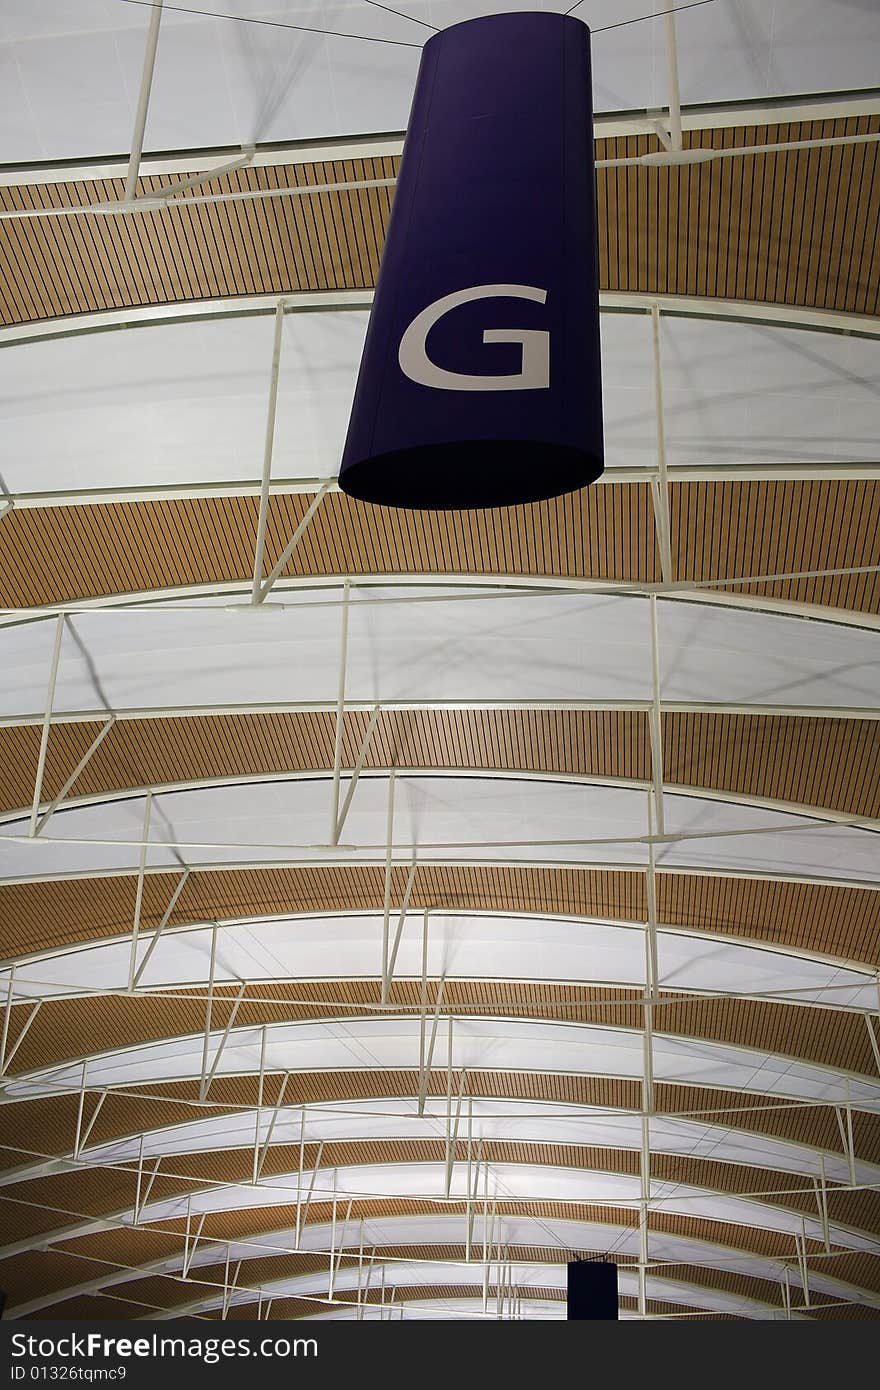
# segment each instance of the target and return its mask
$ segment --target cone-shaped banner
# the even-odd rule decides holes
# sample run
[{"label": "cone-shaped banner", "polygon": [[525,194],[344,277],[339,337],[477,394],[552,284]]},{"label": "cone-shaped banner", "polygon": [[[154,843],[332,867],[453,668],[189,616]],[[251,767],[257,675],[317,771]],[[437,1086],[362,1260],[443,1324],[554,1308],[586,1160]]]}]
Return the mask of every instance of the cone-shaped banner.
[{"label": "cone-shaped banner", "polygon": [[454,25],[428,40],[424,49],[338,482],[344,492],[370,502],[410,508],[490,507],[540,500],[590,484],[603,470],[596,224],[589,29],[578,20],[549,12],[494,15]]}]

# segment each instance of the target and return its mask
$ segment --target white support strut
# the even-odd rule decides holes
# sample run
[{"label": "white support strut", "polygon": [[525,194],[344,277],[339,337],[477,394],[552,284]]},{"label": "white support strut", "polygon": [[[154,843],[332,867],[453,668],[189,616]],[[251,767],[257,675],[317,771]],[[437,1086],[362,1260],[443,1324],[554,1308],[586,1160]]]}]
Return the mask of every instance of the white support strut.
[{"label": "white support strut", "polygon": [[125,184],[124,199],[127,203],[134,200],[139,172],[158,42],[163,0],[152,0],[139,92],[134,124],[131,149]]},{"label": "white support strut", "polygon": [[138,870],[131,942],[128,982],[128,992],[133,993],[135,986],[137,956],[144,887],[144,882],[148,852],[153,793],[148,791],[145,798],[144,818]]},{"label": "white support strut", "polygon": [[281,298],[276,305],[264,447],[264,454],[251,595],[251,605],[258,605],[261,601],[262,578],[272,462],[274,443],[285,302]]},{"label": "white support strut", "polygon": [[57,619],[48,681],[46,702],[43,720],[28,835],[33,838],[37,836],[38,830],[37,826],[53,708],[65,621],[65,614],[60,614]]},{"label": "white support strut", "polygon": [[343,732],[344,720],[350,602],[350,580],[346,578],[343,588],[337,699],[334,738],[334,760],[332,780],[332,801],[330,825],[330,844],[338,844],[340,786]]},{"label": "white support strut", "polygon": [[58,808],[74,785],[81,774],[116,723],[116,714],[111,714],[108,720],[97,734],[61,789],[40,818],[35,828],[34,835],[39,836],[52,816]]}]

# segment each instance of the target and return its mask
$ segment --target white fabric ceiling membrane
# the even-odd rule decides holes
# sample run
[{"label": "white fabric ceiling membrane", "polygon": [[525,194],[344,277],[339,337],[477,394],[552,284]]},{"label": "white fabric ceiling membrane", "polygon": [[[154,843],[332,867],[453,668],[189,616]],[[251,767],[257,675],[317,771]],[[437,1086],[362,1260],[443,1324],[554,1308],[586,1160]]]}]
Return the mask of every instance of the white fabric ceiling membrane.
[{"label": "white fabric ceiling membrane", "polygon": [[[108,489],[132,490],[260,480],[274,320],[266,315],[185,320],[5,347],[0,403],[5,422],[2,485],[11,494]],[[874,342],[837,334],[776,325],[662,315],[661,322],[666,463],[710,470],[716,464],[875,463],[880,374]],[[273,461],[274,479],[336,479],[368,317],[364,311],[317,311],[287,314],[284,327]],[[603,408],[607,468],[655,469],[658,455],[651,322],[647,313],[602,313]]]},{"label": "white fabric ceiling membrane", "polygon": [[[756,1298],[648,1273],[647,1297],[718,1312],[737,1312],[755,1318],[771,1316],[771,1306]],[[394,1286],[405,1288],[440,1285],[469,1285],[482,1294],[482,1265],[477,1259],[472,1263],[449,1261],[426,1263],[399,1261],[383,1265],[389,1302],[394,1298]],[[510,1260],[509,1276],[514,1286],[528,1298],[530,1290],[555,1289],[564,1294],[567,1281],[566,1265],[537,1264]],[[265,1281],[262,1286],[266,1297],[319,1297],[327,1292],[327,1274],[315,1274]],[[334,1295],[355,1295],[359,1285],[357,1268],[343,1267],[334,1278]],[[638,1295],[638,1271],[621,1267],[618,1272],[618,1292],[624,1298]],[[223,1300],[223,1290],[219,1287],[216,1293],[183,1305],[187,1313],[219,1306]],[[254,1303],[254,1293],[247,1290],[235,1290],[230,1299],[231,1306]],[[381,1276],[381,1268],[374,1273],[374,1281]],[[366,1276],[362,1271],[360,1278],[361,1286]]]},{"label": "white fabric ceiling membrane", "polygon": [[[225,0],[221,6],[192,0],[183,14],[168,0],[162,18],[144,145],[145,150],[170,150],[404,129],[422,46],[431,30],[496,10],[494,0],[409,0],[413,20],[355,0],[343,4],[325,0]],[[81,158],[129,151],[150,10],[146,5],[100,0],[41,0],[6,0],[1,84],[8,95],[2,162]],[[721,102],[874,86],[880,15],[872,5],[809,0],[731,0],[682,10],[675,16],[682,102]],[[594,104],[597,111],[636,110],[660,106],[666,101],[664,24],[646,0],[585,0],[576,13],[592,28]],[[507,0],[506,9],[560,10],[571,6],[532,0]],[[192,13],[211,8],[226,15],[275,21],[267,26]],[[354,38],[275,27],[280,23],[364,37]]]},{"label": "white fabric ceiling membrane", "polygon": [[[257,1075],[263,1058],[266,1072],[293,1072],[405,1070],[418,1066],[420,1027],[418,1016],[375,1016],[276,1024],[265,1027],[233,1027],[221,1049],[222,1030],[209,1033],[208,1067],[217,1076]],[[451,1063],[454,1069],[643,1078],[643,1032],[627,1028],[463,1015],[454,1018]],[[745,1047],[664,1034],[660,1028],[654,1033],[653,1066],[655,1080],[842,1105],[872,1111],[880,1105],[880,1077],[847,1073],[795,1058]],[[130,1046],[90,1056],[84,1069],[81,1059],[4,1077],[0,1093],[9,1101],[78,1092],[84,1083],[90,1090],[150,1085],[202,1075],[204,1033]],[[437,1035],[434,1068],[447,1067],[448,1040],[443,1027]]]},{"label": "white fabric ceiling membrane", "polygon": [[[573,593],[570,589],[454,584],[440,580],[435,584],[384,582],[351,590],[345,694],[346,704],[546,703],[650,703],[652,696],[650,606],[644,596]],[[283,593],[284,606],[228,609],[218,601],[81,612],[66,617],[52,717],[73,713],[316,704],[336,708],[342,624],[342,586],[335,580],[326,586]],[[664,702],[742,707],[876,711],[880,705],[880,631],[773,613],[692,600],[657,600],[661,698]],[[5,675],[0,692],[0,718],[43,722],[57,617],[32,621],[10,620],[0,626],[0,655]]]},{"label": "white fabric ceiling membrane", "polygon": [[[433,1214],[359,1219],[337,1225],[309,1223],[300,1232],[299,1250],[324,1252],[334,1248],[358,1249],[361,1237],[372,1269],[371,1286],[379,1288],[384,1267],[389,1302],[392,1284],[399,1281],[399,1263],[384,1254],[383,1247],[454,1245],[464,1244],[464,1222],[462,1216]],[[537,1229],[533,1220],[497,1213],[493,1231],[478,1210],[473,1216],[472,1245],[480,1272],[483,1234],[517,1258],[519,1248],[536,1244],[566,1251],[612,1251],[621,1257],[638,1258],[640,1233],[622,1212],[619,1226],[543,1217]],[[703,1265],[712,1263],[728,1272],[779,1282],[788,1263],[723,1244],[651,1231],[651,1263]],[[204,1240],[197,1245],[189,1266],[193,1269],[215,1264],[220,1254],[231,1263],[273,1255],[287,1256],[296,1246],[296,1228],[281,1227],[270,1232],[258,1233],[244,1241],[222,1242]],[[831,1277],[830,1272],[810,1272],[811,1292],[871,1303],[878,1297]],[[173,1273],[181,1268],[182,1256],[120,1271],[101,1283],[103,1288],[115,1287],[154,1272]],[[535,1263],[536,1277],[529,1281],[533,1286],[554,1287],[553,1264]],[[71,1288],[28,1302],[20,1317],[74,1293]],[[442,1274],[434,1283],[472,1282],[475,1264],[471,1262],[457,1279]],[[788,1271],[791,1282],[800,1287],[799,1268]],[[260,1285],[273,1291],[276,1283],[269,1275]],[[253,1280],[242,1279],[245,1290],[254,1290]]]},{"label": "white fabric ceiling membrane", "polygon": [[[640,1196],[639,1176],[591,1169],[509,1163],[489,1164],[489,1202],[557,1202],[638,1208]],[[651,1208],[698,1219],[748,1226],[823,1241],[820,1218],[773,1202],[709,1190],[678,1182],[651,1180]],[[444,1200],[446,1189],[445,1164],[410,1162],[398,1164],[369,1164],[316,1170],[312,1201],[394,1197],[434,1203]],[[142,1207],[139,1224],[177,1220],[204,1213],[254,1210],[274,1206],[290,1210],[300,1186],[299,1172],[290,1172],[259,1183],[192,1188],[184,1195],[150,1201]],[[132,1217],[130,1209],[107,1219],[95,1218],[39,1235],[41,1242],[50,1245],[60,1239],[71,1240]],[[877,1252],[877,1239],[874,1235],[830,1222],[830,1241],[847,1249]],[[467,1164],[457,1163],[453,1169],[449,1200],[462,1203],[467,1197]],[[312,1171],[306,1167],[302,1175],[302,1196],[312,1188]],[[541,1240],[542,1225],[532,1226],[534,1243]]]},{"label": "white fabric ceiling membrane", "polygon": [[[643,787],[518,774],[425,774],[398,772],[395,776],[393,859],[401,864],[504,863],[647,868],[647,796]],[[330,775],[202,786],[153,794],[146,865],[149,870],[244,864],[385,863],[389,775],[371,773],[360,778],[338,847],[327,845],[332,783]],[[718,799],[667,791],[664,800],[665,839],[654,845],[658,868],[880,885],[879,839],[874,829]],[[6,881],[138,871],[145,818],[145,795],[58,809],[37,842],[29,838],[27,819],[4,819],[0,839],[0,875]]]},{"label": "white fabric ceiling membrane", "polygon": [[[416,1098],[382,1097],[370,1099],[283,1106],[276,1116],[273,1108],[247,1109],[165,1127],[84,1148],[76,1160],[62,1159],[40,1160],[0,1173],[0,1186],[83,1166],[130,1164],[162,1157],[272,1145],[444,1139],[446,1103],[429,1097],[420,1117]],[[612,1112],[603,1108],[553,1102],[474,1098],[463,1105],[460,1134],[470,1131],[473,1141],[573,1144],[638,1151],[641,1141],[641,1117],[636,1112]],[[732,1126],[656,1115],[649,1120],[652,1152],[681,1155],[810,1176],[848,1184],[851,1177],[846,1156],[739,1130]],[[880,1165],[855,1162],[856,1183],[880,1185]]]},{"label": "white fabric ceiling membrane", "polygon": [[[517,1247],[540,1245],[567,1251],[612,1251],[622,1256],[638,1257],[639,1232],[622,1213],[620,1226],[542,1217],[538,1226],[532,1219],[498,1213],[495,1218],[494,1241],[516,1258]],[[465,1220],[461,1215],[411,1215],[403,1217],[382,1217],[353,1221],[342,1231],[347,1246],[358,1248],[362,1227],[365,1252],[378,1247],[377,1259],[382,1259],[382,1246],[429,1245],[463,1245]],[[779,1282],[783,1261],[747,1252],[725,1245],[651,1230],[651,1262],[699,1265],[712,1261],[729,1271]],[[229,1261],[255,1259],[265,1252],[286,1255],[294,1248],[295,1228],[283,1228],[229,1244]],[[299,1249],[329,1251],[333,1232],[331,1225],[314,1223],[302,1227]],[[810,1270],[810,1289],[847,1297],[849,1287],[837,1279]],[[193,1268],[217,1263],[218,1245],[209,1241],[197,1248],[190,1264]],[[480,1256],[484,1233],[490,1233],[480,1209],[473,1214],[472,1244],[476,1257]],[[179,1257],[148,1268],[178,1269],[182,1261]],[[800,1284],[799,1269],[790,1269],[791,1282]],[[121,1271],[119,1281],[137,1277],[135,1272]],[[342,1222],[338,1223],[336,1235],[338,1249]],[[473,1264],[464,1283],[473,1276]],[[553,1268],[540,1263],[539,1270]],[[878,1296],[865,1295],[867,1301]]]},{"label": "white fabric ceiling membrane", "polygon": [[[489,1303],[489,1312],[483,1314],[481,1293],[472,1297],[436,1298],[429,1300],[408,1300],[402,1305],[399,1294],[393,1309],[393,1320],[462,1320],[497,1319],[494,1300]],[[392,1320],[392,1305],[368,1304],[360,1315],[356,1307],[330,1306],[323,1308],[317,1302],[313,1310],[303,1317],[303,1321]],[[565,1303],[526,1296],[522,1300],[522,1318],[529,1320],[564,1320],[567,1316]],[[619,1320],[637,1320],[637,1313],[622,1308],[618,1314]],[[155,1314],[156,1320],[163,1320],[163,1314]]]},{"label": "white fabric ceiling membrane", "polygon": [[[643,987],[645,924],[525,914],[440,911],[429,912],[427,977],[454,980],[514,979]],[[829,1005],[837,1009],[876,1009],[877,973],[844,967],[834,961],[698,932],[666,929],[657,931],[657,985],[663,990],[734,994]],[[360,911],[225,923],[218,931],[214,978],[217,987],[227,983],[333,979],[375,979],[380,968],[383,914]],[[129,935],[114,941],[40,955],[15,965],[15,997],[22,1000],[124,990],[128,987],[131,948]],[[140,989],[182,991],[203,987],[209,978],[213,924],[164,930],[138,981]],[[397,979],[421,978],[424,916],[422,911],[405,914],[394,974]],[[153,940],[152,933],[144,932],[138,954],[139,963]],[[0,968],[0,996],[7,987],[10,970]]]}]

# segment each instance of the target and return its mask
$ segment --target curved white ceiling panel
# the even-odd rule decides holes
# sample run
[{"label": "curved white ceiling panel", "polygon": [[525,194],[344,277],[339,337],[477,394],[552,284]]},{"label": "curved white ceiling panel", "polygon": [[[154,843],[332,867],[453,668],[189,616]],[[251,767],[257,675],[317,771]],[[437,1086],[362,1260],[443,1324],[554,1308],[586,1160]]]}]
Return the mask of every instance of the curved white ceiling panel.
[{"label": "curved white ceiling panel", "polygon": [[[79,1161],[93,1166],[137,1162],[142,1152],[144,1158],[252,1147],[255,1141],[277,1145],[319,1142],[354,1142],[364,1140],[425,1140],[445,1138],[445,1103],[428,1098],[423,1116],[418,1116],[416,1099],[386,1098],[328,1103],[304,1107],[296,1106],[285,1106],[274,1121],[272,1107],[256,1110],[214,1115],[190,1123],[174,1125],[83,1149]],[[637,1113],[608,1113],[603,1109],[546,1102],[475,1098],[465,1107],[462,1130],[467,1126],[474,1140],[568,1144],[637,1150],[641,1142],[641,1119]],[[715,1124],[655,1116],[650,1121],[651,1151],[699,1157],[819,1177],[823,1172],[829,1181],[849,1183],[850,1175],[846,1157]],[[68,1166],[65,1161],[50,1160],[0,1174],[0,1185]],[[856,1181],[867,1184],[880,1181],[880,1166],[856,1162]]]},{"label": "curved white ceiling panel", "polygon": [[[279,1025],[266,1028],[233,1028],[219,1056],[220,1032],[211,1034],[208,1066],[218,1075],[259,1074],[264,1042],[266,1071],[296,1072],[414,1068],[419,1056],[419,1018],[373,1017]],[[643,1076],[643,1039],[640,1031],[575,1024],[487,1018],[455,1018],[451,1064],[457,1068],[612,1076],[639,1079]],[[740,1047],[667,1035],[654,1033],[654,1075],[657,1080],[873,1108],[880,1103],[880,1077],[854,1076],[807,1062]],[[200,1034],[125,1048],[91,1057],[86,1064],[86,1084],[90,1089],[153,1084],[201,1075],[204,1036]],[[81,1090],[84,1068],[79,1060],[4,1079],[1,1092],[11,1100]],[[434,1066],[447,1066],[447,1041],[438,1036]]]},{"label": "curved white ceiling panel", "polygon": [[[569,1252],[614,1250],[617,1254],[638,1257],[639,1233],[622,1214],[620,1226],[543,1217],[537,1230],[533,1219],[496,1212],[494,1237],[515,1256],[517,1247],[539,1244]],[[359,1242],[362,1224],[365,1249],[390,1245],[463,1244],[466,1223],[461,1215],[434,1214],[371,1218],[351,1223],[347,1243]],[[779,1280],[781,1262],[729,1246],[650,1230],[650,1254],[652,1261],[703,1264],[714,1253],[728,1270]],[[265,1250],[287,1255],[295,1242],[295,1228],[280,1229],[229,1244],[230,1260],[256,1258]],[[307,1223],[301,1230],[300,1249],[328,1251],[332,1232],[331,1224]],[[209,1243],[197,1248],[191,1262],[193,1267],[217,1262],[217,1246]],[[482,1211],[473,1212],[473,1246],[482,1245],[484,1230]],[[181,1259],[166,1261],[162,1268],[179,1268]],[[136,1277],[129,1271],[123,1271],[122,1278]],[[791,1269],[791,1275],[797,1282],[798,1270]],[[809,1278],[813,1288],[813,1270]]]},{"label": "curved white ceiling panel", "polygon": [[[519,1217],[496,1213],[493,1237],[516,1258],[518,1247],[540,1244],[558,1247],[562,1252],[612,1249],[620,1255],[638,1258],[639,1232],[629,1224],[614,1225],[543,1218],[537,1232],[533,1222]],[[395,1245],[462,1245],[464,1240],[464,1219],[459,1215],[432,1214],[358,1219],[342,1233],[349,1248],[357,1247],[362,1231],[365,1250]],[[726,1270],[779,1281],[782,1262],[729,1246],[652,1231],[650,1238],[651,1261],[700,1264],[715,1256]],[[222,1254],[232,1262],[275,1254],[286,1256],[296,1247],[296,1228],[280,1226],[273,1230],[255,1233],[248,1239],[222,1242]],[[324,1252],[339,1245],[339,1234],[330,1223],[306,1223],[300,1232],[299,1249]],[[181,1269],[181,1256],[134,1268],[125,1268],[101,1280],[101,1288],[115,1287],[154,1272],[168,1273]],[[87,1289],[77,1286],[41,1296],[9,1311],[19,1318]],[[216,1263],[220,1248],[216,1242],[202,1239],[190,1256],[191,1269]],[[811,1288],[824,1291],[841,1294],[844,1285],[811,1271]],[[481,1212],[473,1213],[472,1241],[475,1249],[483,1244],[484,1226]],[[792,1270],[794,1282],[798,1281],[798,1270]],[[621,1223],[627,1223],[627,1213],[621,1214]],[[252,1281],[242,1281],[251,1288]]]},{"label": "curved white ceiling panel", "polygon": [[[267,315],[169,322],[22,344],[4,349],[0,402],[5,422],[2,482],[11,494],[197,485],[218,482],[258,482],[261,475],[273,320]],[[716,321],[664,315],[661,320],[666,463],[711,468],[714,463],[876,462],[880,376],[874,344],[855,337],[732,320]],[[336,478],[368,316],[364,311],[288,313],[284,325],[273,463],[275,479]],[[651,319],[644,313],[602,312],[603,400],[606,468],[654,468],[658,457]]]},{"label": "curved white ceiling panel", "polygon": [[[767,1305],[755,1298],[649,1274],[647,1282],[648,1298],[719,1311],[737,1311],[756,1318],[767,1312]],[[439,1285],[469,1285],[482,1290],[482,1268],[479,1262],[417,1262],[396,1261],[383,1264],[389,1301],[393,1298],[394,1286],[406,1288]],[[539,1264],[510,1261],[510,1276],[514,1285],[528,1299],[531,1290],[555,1289],[561,1292],[566,1289],[567,1273],[565,1265]],[[275,1298],[326,1294],[328,1284],[326,1272],[296,1277],[263,1281],[262,1287],[266,1295]],[[340,1269],[333,1281],[336,1294],[353,1293],[358,1289],[358,1269],[349,1267]],[[618,1272],[618,1291],[621,1296],[635,1297],[638,1292],[638,1276],[635,1270],[621,1268]],[[198,1301],[194,1306],[200,1309],[219,1305],[224,1297],[222,1288],[214,1295]],[[238,1305],[254,1302],[254,1294],[243,1289],[232,1295],[231,1304]],[[374,1283],[380,1276],[378,1269],[374,1275]],[[365,1277],[361,1271],[361,1283]]]},{"label": "curved white ceiling panel", "polygon": [[[733,1292],[673,1278],[652,1270],[647,1276],[647,1298],[722,1312],[736,1312],[758,1318],[770,1316],[771,1310],[759,1297],[760,1288],[751,1295]],[[427,1285],[482,1285],[482,1262],[385,1260],[377,1262],[372,1281],[376,1288],[383,1272],[388,1301],[394,1301],[395,1288],[414,1288]],[[516,1293],[526,1299],[539,1290],[555,1289],[561,1292],[567,1288],[566,1264],[524,1262],[511,1259],[508,1272]],[[260,1286],[266,1295],[274,1298],[319,1295],[328,1291],[328,1274],[320,1271],[308,1275],[262,1280]],[[815,1278],[810,1270],[810,1293],[847,1299],[870,1306],[878,1306],[878,1296],[849,1287],[820,1273]],[[340,1268],[332,1284],[337,1295],[358,1290],[366,1277],[354,1267]],[[622,1265],[618,1270],[618,1291],[621,1297],[636,1297],[639,1291],[637,1270]],[[733,1268],[747,1276],[779,1280],[780,1268],[767,1261],[760,1267]],[[219,1306],[224,1298],[222,1288],[215,1293],[185,1307],[188,1312]],[[246,1288],[232,1295],[231,1304],[239,1305],[251,1303],[255,1295]],[[724,1269],[732,1266],[725,1260]]]},{"label": "curved white ceiling panel", "polygon": [[[539,863],[644,867],[647,863],[647,799],[641,787],[508,775],[399,774],[395,776],[394,857],[400,863]],[[359,781],[339,846],[327,846],[331,780],[326,776],[202,786],[152,796],[147,868],[247,863],[384,862],[389,784],[387,774],[368,774]],[[666,836],[684,838],[656,845],[658,867],[880,883],[877,833],[804,815],[669,792],[664,798]],[[138,869],[145,816],[145,796],[58,809],[37,843],[29,839],[27,820],[5,820],[0,839],[0,876],[5,879],[83,875]]]},{"label": "curved white ceiling panel", "polygon": [[[12,493],[98,488],[145,487],[213,481],[257,480],[261,477],[273,328],[272,317],[238,316],[230,319],[176,320],[162,324],[29,343],[5,350],[0,398],[6,422],[2,479]],[[366,325],[366,312],[288,313],[284,326],[272,474],[277,478],[326,477],[337,474]]]},{"label": "curved white ceiling panel", "polygon": [[[644,597],[454,587],[380,584],[354,593],[350,606],[346,684],[346,702],[400,702],[651,701],[649,602]],[[339,586],[284,594],[285,607],[229,612],[218,603],[79,613],[66,619],[53,712],[219,707],[245,704],[336,703],[342,614]],[[662,698],[668,701],[874,710],[880,703],[880,632],[822,622],[707,603],[660,600],[658,606]],[[0,626],[0,656],[5,674],[0,693],[0,716],[42,720],[57,618]]]},{"label": "curved white ceiling panel", "polygon": [[[516,979],[620,984],[641,987],[644,982],[644,925],[525,915],[433,912],[429,920],[427,972],[431,979]],[[796,954],[695,933],[658,931],[658,984],[664,989],[772,996],[842,1008],[873,1009],[877,1003],[875,975]],[[247,921],[224,925],[218,936],[214,982],[376,978],[380,965],[382,914],[360,913]],[[131,938],[120,940],[37,957],[15,966],[16,998],[46,998],[128,988]],[[213,927],[166,930],[153,951],[139,983],[145,989],[203,987],[209,975]],[[424,913],[406,914],[395,969],[396,978],[420,978]],[[9,978],[9,969],[0,970],[0,992]],[[141,960],[151,938],[146,933]]]},{"label": "curved white ceiling panel", "polygon": [[[168,5],[163,16],[145,142],[148,151],[403,129],[406,124],[421,46],[431,31],[423,25],[355,0],[345,4],[314,0],[224,0],[222,7],[192,0],[187,9],[218,9],[222,13],[396,41],[386,44],[176,12]],[[74,7],[62,0],[14,0],[6,5],[3,84],[11,117],[0,157],[4,161],[72,158],[129,151],[149,13],[145,5],[83,0]],[[822,0],[781,0],[759,5],[743,0],[682,11],[676,19],[682,101],[692,103],[871,87],[876,81],[877,11],[861,4],[829,4]],[[593,29],[594,104],[597,110],[629,110],[662,105],[666,98],[663,21],[654,20],[608,28],[652,13],[645,0],[585,0],[577,12]],[[439,27],[496,10],[491,0],[410,0],[409,12]],[[508,0],[507,9],[570,9],[538,0]]]},{"label": "curved white ceiling panel", "polygon": [[[638,1205],[640,1187],[638,1177],[594,1170],[513,1164],[491,1164],[489,1168],[489,1199],[504,1200],[548,1201],[628,1205]],[[651,1183],[651,1204],[664,1211],[803,1235],[804,1228],[809,1239],[822,1239],[819,1219],[758,1200],[719,1193],[675,1183]],[[319,1170],[314,1186],[313,1201],[332,1199],[334,1188],[339,1197],[399,1196],[436,1202],[445,1192],[446,1174],[444,1164],[414,1163],[353,1166]],[[185,1217],[188,1208],[197,1215],[203,1212],[252,1209],[269,1205],[290,1206],[300,1180],[297,1172],[265,1183],[202,1189],[191,1194],[148,1203],[141,1215],[142,1223]],[[831,1224],[831,1241],[851,1249],[875,1249],[877,1242],[872,1237]],[[461,1202],[467,1195],[467,1166],[459,1164],[452,1173],[451,1199]],[[311,1171],[302,1174],[306,1191],[311,1184]]]}]

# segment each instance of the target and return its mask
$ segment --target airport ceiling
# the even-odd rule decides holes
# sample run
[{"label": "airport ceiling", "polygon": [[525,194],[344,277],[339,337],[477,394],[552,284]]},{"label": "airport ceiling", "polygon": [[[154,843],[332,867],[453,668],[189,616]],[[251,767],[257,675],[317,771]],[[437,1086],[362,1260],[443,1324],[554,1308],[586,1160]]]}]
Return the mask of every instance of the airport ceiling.
[{"label": "airport ceiling", "polygon": [[[215,0],[217,12],[124,0],[4,0],[0,214],[2,459],[0,463],[0,861],[2,1105],[0,1280],[10,1317],[562,1318],[567,1258],[616,1260],[625,1318],[875,1318],[880,1314],[880,318],[880,92],[876,88],[880,9],[858,0],[704,0],[655,17],[650,0],[583,0],[593,51],[607,472],[593,488],[533,506],[478,512],[407,512],[363,505],[338,492],[336,476],[419,56],[430,31],[493,9],[474,1]],[[677,146],[670,54],[676,53],[682,135]]]}]

